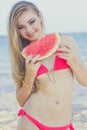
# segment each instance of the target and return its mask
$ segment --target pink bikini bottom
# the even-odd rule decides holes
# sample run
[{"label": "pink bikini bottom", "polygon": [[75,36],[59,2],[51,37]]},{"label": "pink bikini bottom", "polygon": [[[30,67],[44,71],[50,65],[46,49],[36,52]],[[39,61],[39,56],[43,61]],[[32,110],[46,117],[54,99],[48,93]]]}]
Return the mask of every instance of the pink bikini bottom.
[{"label": "pink bikini bottom", "polygon": [[72,125],[72,123],[69,124],[64,126],[56,127],[50,127],[43,124],[38,121],[34,118],[28,114],[26,112],[24,109],[20,109],[18,113],[18,116],[23,116],[24,115],[25,116],[39,128],[39,130],[69,130],[67,129],[71,130],[75,130],[74,129]]}]

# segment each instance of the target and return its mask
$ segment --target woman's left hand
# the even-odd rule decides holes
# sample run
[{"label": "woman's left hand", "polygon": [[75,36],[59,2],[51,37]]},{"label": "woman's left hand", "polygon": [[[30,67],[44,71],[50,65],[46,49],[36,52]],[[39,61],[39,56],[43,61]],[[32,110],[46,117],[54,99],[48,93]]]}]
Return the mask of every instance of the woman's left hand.
[{"label": "woman's left hand", "polygon": [[87,69],[79,54],[77,47],[73,39],[69,36],[63,36],[62,39],[62,43],[60,47],[57,51],[57,55],[61,58],[65,59],[66,60],[68,64],[71,68],[74,73],[76,78],[79,83],[85,86],[87,86],[87,77],[86,79],[87,75]]},{"label": "woman's left hand", "polygon": [[59,49],[57,50],[57,54],[59,57],[64,59],[68,61],[67,62],[71,67],[76,61],[77,63],[80,59],[80,58],[77,47],[73,39],[71,38],[73,37],[67,36],[62,36],[62,42]]}]

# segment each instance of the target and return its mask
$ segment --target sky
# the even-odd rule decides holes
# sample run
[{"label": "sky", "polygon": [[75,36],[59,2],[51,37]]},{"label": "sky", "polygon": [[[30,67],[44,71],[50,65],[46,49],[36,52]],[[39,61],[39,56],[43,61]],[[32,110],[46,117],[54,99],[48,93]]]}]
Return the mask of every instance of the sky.
[{"label": "sky", "polygon": [[[45,23],[46,28],[47,32],[81,32],[86,31],[87,33],[87,0],[26,0],[32,2],[37,5],[37,6],[40,10],[42,12]],[[0,35],[7,35],[7,31],[8,23],[9,12],[11,8],[16,2],[21,1],[19,0],[0,0]]]}]

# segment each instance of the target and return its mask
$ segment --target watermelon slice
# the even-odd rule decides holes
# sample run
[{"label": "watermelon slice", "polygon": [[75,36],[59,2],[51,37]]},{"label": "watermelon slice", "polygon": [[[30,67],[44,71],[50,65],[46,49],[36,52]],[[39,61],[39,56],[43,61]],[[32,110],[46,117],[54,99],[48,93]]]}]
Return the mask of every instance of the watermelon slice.
[{"label": "watermelon slice", "polygon": [[32,56],[34,57],[39,54],[40,54],[40,56],[38,60],[39,61],[45,59],[49,57],[53,54],[54,54],[54,53],[58,48],[61,42],[61,37],[60,33],[56,34],[57,33],[51,33],[53,34],[49,34],[38,40],[33,42],[25,47],[22,51],[22,56],[23,54],[24,58],[26,58],[30,55],[34,55]]}]

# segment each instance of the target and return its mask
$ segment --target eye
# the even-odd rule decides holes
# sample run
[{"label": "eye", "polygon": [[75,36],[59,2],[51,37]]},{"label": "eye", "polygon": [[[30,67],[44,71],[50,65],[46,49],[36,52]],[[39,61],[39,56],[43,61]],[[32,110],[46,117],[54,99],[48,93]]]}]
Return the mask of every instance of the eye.
[{"label": "eye", "polygon": [[19,31],[20,30],[24,28],[23,26],[18,26]]},{"label": "eye", "polygon": [[34,19],[30,21],[30,25],[34,24],[36,21],[36,19]]}]

